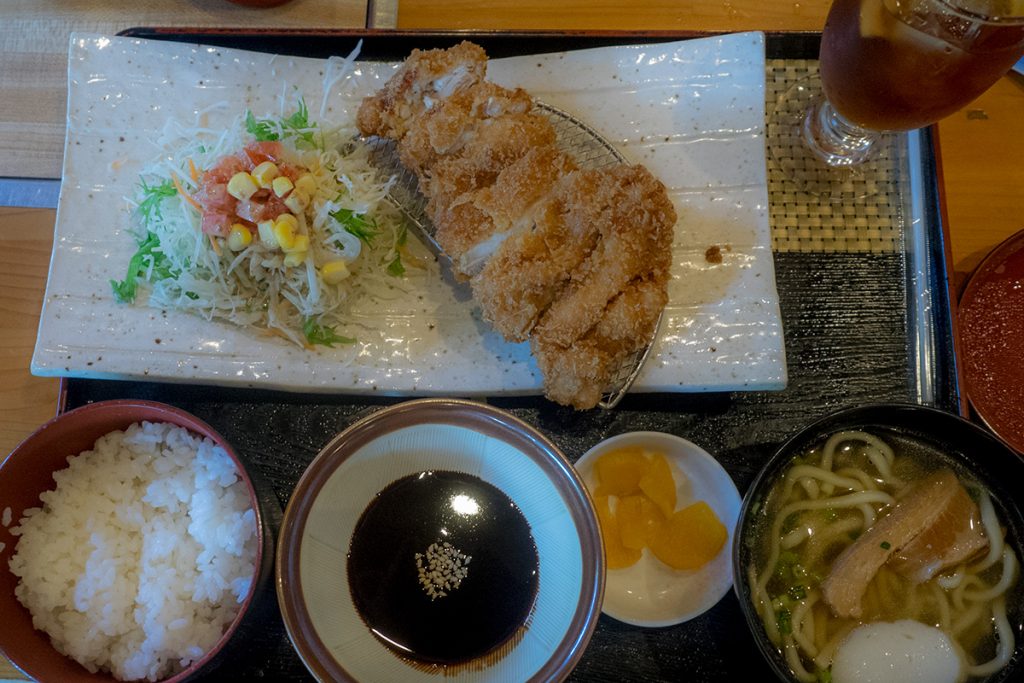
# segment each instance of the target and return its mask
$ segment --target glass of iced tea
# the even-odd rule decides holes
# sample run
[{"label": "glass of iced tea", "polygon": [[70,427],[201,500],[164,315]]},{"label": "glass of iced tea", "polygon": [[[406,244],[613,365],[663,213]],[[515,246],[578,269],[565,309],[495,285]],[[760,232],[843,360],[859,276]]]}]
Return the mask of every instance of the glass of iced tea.
[{"label": "glass of iced tea", "polygon": [[824,27],[820,52],[820,88],[803,86],[810,100],[790,107],[799,107],[801,136],[817,163],[841,176],[871,157],[884,131],[906,131],[932,124],[965,106],[1003,76],[1024,52],[1024,0],[834,0]]}]

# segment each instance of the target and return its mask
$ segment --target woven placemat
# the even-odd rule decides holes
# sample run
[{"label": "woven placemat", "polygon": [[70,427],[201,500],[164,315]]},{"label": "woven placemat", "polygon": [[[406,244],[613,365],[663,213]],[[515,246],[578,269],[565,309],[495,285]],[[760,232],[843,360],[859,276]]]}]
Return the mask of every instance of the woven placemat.
[{"label": "woven placemat", "polygon": [[[865,165],[862,176],[852,181],[844,196],[825,200],[802,191],[793,180],[786,177],[772,156],[768,154],[768,183],[773,249],[778,252],[895,252],[903,250],[906,209],[906,175],[907,145],[905,135],[891,134],[885,138],[879,155]],[[766,109],[768,121],[768,140],[778,140],[780,136],[772,123],[771,113],[779,99],[796,83],[815,74],[818,68],[816,60],[769,59],[767,63],[766,93]],[[788,144],[799,144],[799,140],[791,139]],[[867,192],[875,192],[869,196],[857,198]]]}]

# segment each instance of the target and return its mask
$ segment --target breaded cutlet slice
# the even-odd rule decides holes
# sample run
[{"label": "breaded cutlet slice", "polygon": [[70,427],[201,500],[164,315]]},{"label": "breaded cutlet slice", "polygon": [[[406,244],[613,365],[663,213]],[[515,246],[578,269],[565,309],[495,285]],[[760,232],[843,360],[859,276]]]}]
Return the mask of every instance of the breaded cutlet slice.
[{"label": "breaded cutlet slice", "polygon": [[531,349],[543,374],[545,396],[559,403],[581,409],[591,408],[598,403],[617,372],[628,357],[643,348],[654,333],[661,312],[667,302],[665,284],[654,279],[641,279],[633,281],[609,303],[592,328],[569,347],[558,345],[537,336],[531,337]]},{"label": "breaded cutlet slice", "polygon": [[563,176],[576,167],[571,159],[550,145],[529,149],[525,155],[501,170],[491,183],[487,183],[490,174],[477,171],[477,158],[460,157],[442,162],[434,168],[426,184],[430,197],[428,212],[436,228],[436,238],[444,251],[448,254],[458,275],[469,277],[480,271],[506,238],[517,230],[527,227],[533,206],[549,194]]},{"label": "breaded cutlet slice", "polygon": [[522,341],[528,337],[537,321],[562,292],[576,269],[585,261],[598,242],[601,230],[609,212],[604,200],[610,196],[609,173],[598,170],[580,170],[569,173],[555,183],[549,195],[537,205],[522,229],[515,229],[497,249],[480,272],[471,279],[474,295],[480,305],[484,318],[509,340]]},{"label": "breaded cutlet slice", "polygon": [[457,154],[476,143],[482,133],[478,129],[489,121],[508,117],[527,117],[526,124],[537,124],[537,117],[531,114],[533,103],[529,95],[521,89],[510,90],[486,81],[482,81],[463,88],[423,111],[421,115],[409,123],[406,133],[400,140],[399,155],[404,166],[415,173],[420,174],[434,165],[438,159]]},{"label": "breaded cutlet slice", "polygon": [[486,53],[479,45],[464,41],[450,49],[414,50],[378,92],[364,99],[357,114],[357,124],[362,134],[368,136],[374,135],[399,140],[404,137],[409,127],[425,112],[460,91],[484,80],[487,63]]},{"label": "breaded cutlet slice", "polygon": [[566,348],[593,326],[610,300],[619,294],[633,280],[639,277],[650,277],[667,288],[676,213],[663,184],[641,165],[612,167],[604,171],[609,177],[605,192],[598,197],[582,195],[577,202],[596,202],[603,207],[599,224],[600,238],[591,253],[573,272],[568,287],[558,295],[536,326],[535,333],[549,342]]}]

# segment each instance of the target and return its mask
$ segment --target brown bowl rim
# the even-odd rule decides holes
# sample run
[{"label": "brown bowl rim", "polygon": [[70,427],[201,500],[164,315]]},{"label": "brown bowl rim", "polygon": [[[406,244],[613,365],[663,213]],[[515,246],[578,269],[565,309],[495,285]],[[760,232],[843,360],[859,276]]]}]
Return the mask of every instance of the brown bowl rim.
[{"label": "brown bowl rim", "polygon": [[[43,434],[61,424],[94,414],[115,413],[126,411],[141,411],[147,415],[159,415],[159,418],[145,417],[125,419],[122,430],[137,422],[168,422],[210,439],[225,450],[234,463],[249,495],[249,499],[256,516],[257,552],[249,589],[234,618],[214,645],[200,658],[181,671],[168,678],[160,679],[159,683],[182,683],[192,677],[218,656],[239,628],[259,589],[260,568],[265,560],[266,522],[255,487],[247,468],[230,443],[216,430],[202,419],[178,407],[156,401],[141,399],[112,399],[87,404],[57,415],[44,423],[18,444],[0,463],[0,477],[7,464],[17,459]],[[26,665],[19,651],[10,647],[0,634],[0,650],[19,671],[34,679],[45,680],[47,672],[31,665]],[[99,672],[90,675],[97,680],[118,680],[110,674]],[[75,660],[54,650],[54,654],[77,664]],[[3,571],[10,571],[4,562]],[[90,673],[82,666],[83,673]],[[13,551],[11,547],[5,557]]]}]

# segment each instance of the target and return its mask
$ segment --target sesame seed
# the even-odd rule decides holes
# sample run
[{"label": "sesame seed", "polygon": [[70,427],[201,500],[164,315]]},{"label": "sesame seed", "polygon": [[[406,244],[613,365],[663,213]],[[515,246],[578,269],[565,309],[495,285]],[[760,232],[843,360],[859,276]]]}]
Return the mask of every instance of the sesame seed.
[{"label": "sesame seed", "polygon": [[472,560],[470,556],[465,555],[448,541],[439,541],[429,545],[424,553],[415,553],[414,558],[417,568],[419,582],[427,596],[434,600],[441,597],[446,597],[452,591],[458,588],[468,573],[466,566]]}]

